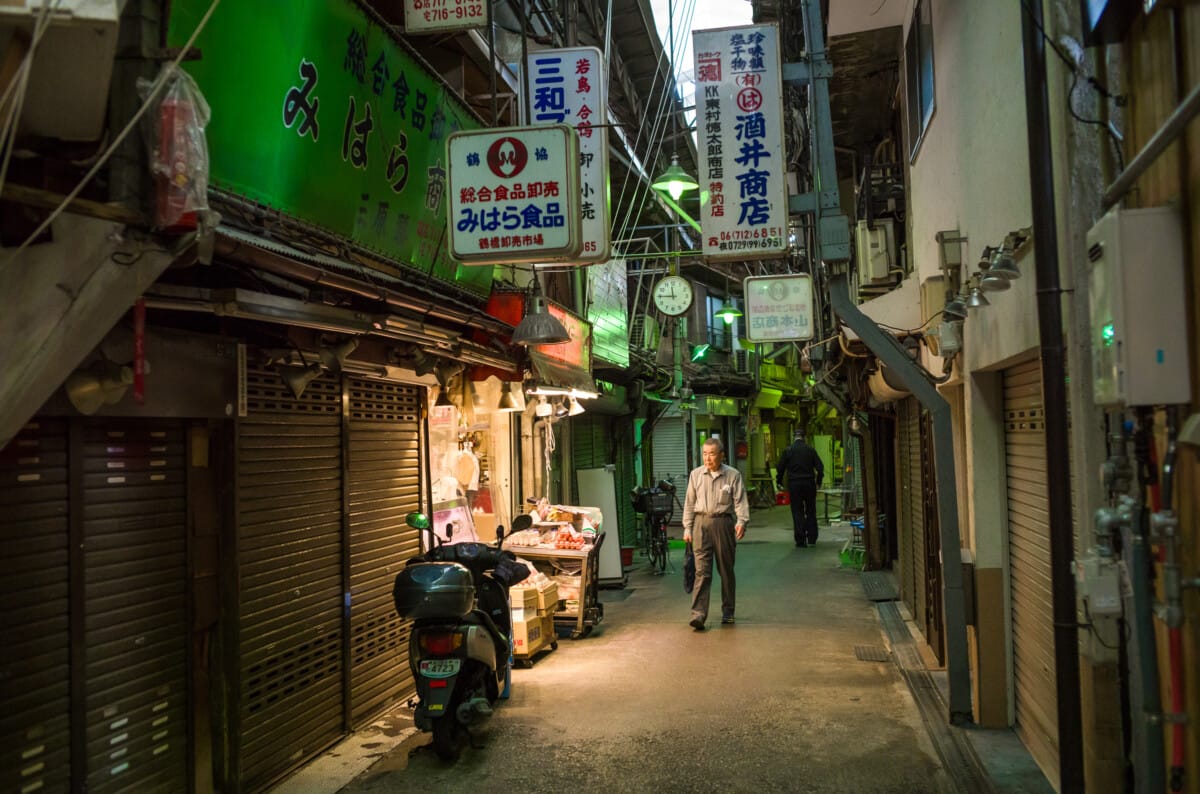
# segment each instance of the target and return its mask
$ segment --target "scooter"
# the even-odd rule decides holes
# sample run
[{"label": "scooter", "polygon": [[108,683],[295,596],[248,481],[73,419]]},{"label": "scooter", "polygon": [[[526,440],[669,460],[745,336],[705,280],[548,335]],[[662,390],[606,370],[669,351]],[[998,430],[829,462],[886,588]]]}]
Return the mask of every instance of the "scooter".
[{"label": "scooter", "polygon": [[[419,730],[432,733],[432,749],[444,762],[457,760],[463,737],[470,739],[470,729],[492,715],[496,699],[506,695],[511,673],[511,619],[507,589],[529,577],[530,570],[509,551],[501,549],[504,528],[498,526],[496,546],[475,542],[437,545],[409,561],[395,579],[393,598],[398,615],[415,621],[409,638],[409,660],[418,692],[414,720]],[[418,512],[407,515],[406,524],[423,532],[430,528],[429,518]],[[517,517],[512,524],[513,532],[528,528],[533,520],[527,515]]]}]

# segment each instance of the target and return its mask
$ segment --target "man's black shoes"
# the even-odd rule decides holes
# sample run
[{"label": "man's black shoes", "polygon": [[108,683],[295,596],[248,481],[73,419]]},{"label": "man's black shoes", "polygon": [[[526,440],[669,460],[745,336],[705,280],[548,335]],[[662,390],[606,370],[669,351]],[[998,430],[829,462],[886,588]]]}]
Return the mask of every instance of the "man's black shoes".
[{"label": "man's black shoes", "polygon": [[689,624],[695,632],[700,632],[704,630],[704,621],[698,617],[690,620]]}]

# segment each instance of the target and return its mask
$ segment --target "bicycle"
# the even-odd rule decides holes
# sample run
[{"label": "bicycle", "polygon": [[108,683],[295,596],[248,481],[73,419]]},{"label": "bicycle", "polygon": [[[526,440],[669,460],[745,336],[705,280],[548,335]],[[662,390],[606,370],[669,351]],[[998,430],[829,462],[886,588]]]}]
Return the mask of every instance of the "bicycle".
[{"label": "bicycle", "polygon": [[648,488],[636,488],[631,494],[635,511],[643,514],[641,545],[643,553],[650,561],[652,573],[659,575],[665,572],[669,559],[669,543],[666,528],[673,515],[675,497],[675,486],[667,480],[660,480],[656,486]]}]

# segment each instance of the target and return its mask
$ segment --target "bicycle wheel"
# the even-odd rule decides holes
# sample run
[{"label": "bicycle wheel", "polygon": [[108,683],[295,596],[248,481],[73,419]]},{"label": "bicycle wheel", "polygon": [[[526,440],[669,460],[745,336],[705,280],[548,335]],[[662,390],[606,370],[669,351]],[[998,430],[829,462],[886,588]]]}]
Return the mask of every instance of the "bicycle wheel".
[{"label": "bicycle wheel", "polygon": [[668,542],[664,526],[662,524],[655,526],[652,536],[652,551],[651,562],[653,570],[657,573],[663,573],[666,567],[668,550]]}]

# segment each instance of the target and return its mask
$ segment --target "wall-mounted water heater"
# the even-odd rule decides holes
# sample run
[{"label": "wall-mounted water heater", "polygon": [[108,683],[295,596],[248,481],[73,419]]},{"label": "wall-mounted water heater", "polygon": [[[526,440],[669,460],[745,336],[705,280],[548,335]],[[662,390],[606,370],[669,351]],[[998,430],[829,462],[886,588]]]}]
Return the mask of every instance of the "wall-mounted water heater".
[{"label": "wall-mounted water heater", "polygon": [[1182,226],[1177,210],[1171,206],[1146,209],[1112,209],[1091,228],[1087,235],[1090,299],[1090,320],[1095,404],[1108,407],[1141,406],[1188,403],[1190,399],[1188,347],[1186,317]]}]

